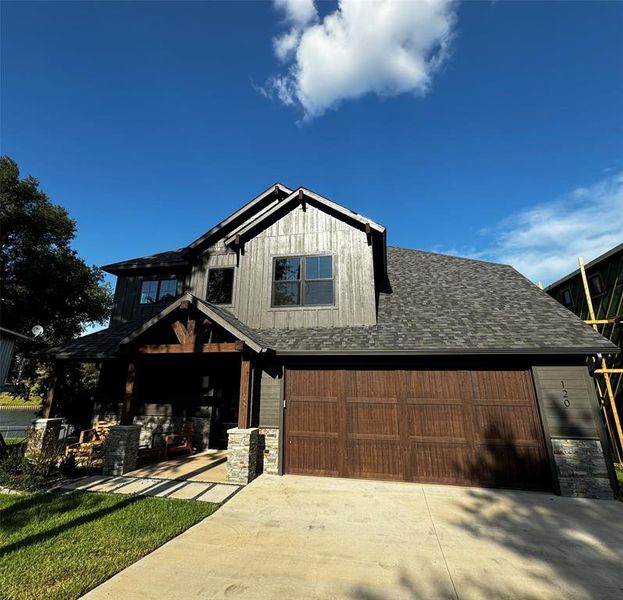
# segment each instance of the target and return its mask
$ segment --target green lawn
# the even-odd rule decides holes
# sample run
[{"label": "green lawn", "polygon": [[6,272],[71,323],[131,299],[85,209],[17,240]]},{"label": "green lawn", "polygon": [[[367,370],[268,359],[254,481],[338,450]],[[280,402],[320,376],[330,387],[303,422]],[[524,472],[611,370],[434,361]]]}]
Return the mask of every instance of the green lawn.
[{"label": "green lawn", "polygon": [[0,600],[64,600],[77,598],[141,557],[212,513],[217,506],[202,502],[82,492],[64,494],[50,493],[24,496],[0,495]]},{"label": "green lawn", "polygon": [[41,404],[41,397],[33,395],[31,399],[27,402],[22,399],[18,397],[15,397],[11,394],[7,392],[2,392],[4,393],[0,393],[0,406],[28,407],[34,409],[38,409]]}]

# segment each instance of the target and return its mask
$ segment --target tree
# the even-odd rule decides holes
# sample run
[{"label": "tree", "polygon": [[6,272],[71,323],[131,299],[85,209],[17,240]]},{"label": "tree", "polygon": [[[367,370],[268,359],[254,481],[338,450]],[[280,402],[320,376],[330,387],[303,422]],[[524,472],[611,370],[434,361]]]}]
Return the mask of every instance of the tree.
[{"label": "tree", "polygon": [[[82,333],[88,322],[102,323],[108,318],[112,302],[111,288],[103,282],[103,272],[95,266],[88,266],[70,245],[76,234],[76,225],[63,206],[53,204],[39,188],[39,181],[31,176],[21,179],[18,165],[9,157],[3,155],[0,159],[0,308],[3,326],[28,334],[34,325],[39,324],[45,331],[37,340],[39,346],[62,343]],[[34,364],[29,360],[24,372],[27,377],[34,381]]]}]

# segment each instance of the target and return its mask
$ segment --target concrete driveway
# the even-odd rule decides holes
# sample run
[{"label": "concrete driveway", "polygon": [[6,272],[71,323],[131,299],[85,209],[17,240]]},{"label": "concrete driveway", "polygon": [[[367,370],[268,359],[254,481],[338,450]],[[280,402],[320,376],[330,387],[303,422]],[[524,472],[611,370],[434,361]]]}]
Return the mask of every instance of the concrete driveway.
[{"label": "concrete driveway", "polygon": [[470,488],[288,476],[263,476],[249,485],[212,516],[150,554],[87,595],[88,600],[199,599],[217,598],[272,599],[357,599],[361,600],[432,599],[600,599],[623,599],[623,504],[618,502],[560,498],[543,494],[494,491]]}]

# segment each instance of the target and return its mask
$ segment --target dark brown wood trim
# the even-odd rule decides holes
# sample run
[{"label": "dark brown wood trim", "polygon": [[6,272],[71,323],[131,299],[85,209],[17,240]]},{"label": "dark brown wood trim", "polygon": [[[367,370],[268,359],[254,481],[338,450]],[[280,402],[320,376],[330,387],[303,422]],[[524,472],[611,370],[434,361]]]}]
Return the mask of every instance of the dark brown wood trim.
[{"label": "dark brown wood trim", "polygon": [[162,344],[146,345],[139,347],[138,352],[142,354],[166,354],[195,353],[231,353],[242,352],[243,346],[243,342],[234,342],[232,343],[209,343],[200,345],[196,347],[194,343],[174,344]]},{"label": "dark brown wood trim", "polygon": [[121,418],[121,424],[126,425],[130,425],[133,423],[135,403],[135,394],[136,368],[136,364],[133,360],[128,363],[128,368],[125,389],[123,406]]},{"label": "dark brown wood trim", "polygon": [[239,406],[238,427],[242,429],[245,429],[249,427],[251,384],[251,361],[249,357],[243,354],[241,363],[240,386]]}]

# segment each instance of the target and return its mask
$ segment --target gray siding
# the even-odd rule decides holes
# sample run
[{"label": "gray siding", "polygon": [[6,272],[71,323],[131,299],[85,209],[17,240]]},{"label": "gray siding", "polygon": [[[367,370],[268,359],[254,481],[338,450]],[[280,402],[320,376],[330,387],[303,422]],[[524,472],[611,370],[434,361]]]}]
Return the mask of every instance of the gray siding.
[{"label": "gray siding", "polygon": [[585,366],[566,366],[562,367],[533,367],[536,389],[551,438],[573,438],[600,439],[599,422],[600,416],[598,412],[593,385]]},{"label": "gray siding", "polygon": [[162,278],[176,277],[178,280],[178,293],[181,293],[188,285],[188,277],[182,273],[160,273],[150,272],[145,274],[118,277],[115,289],[113,308],[111,318],[111,327],[116,324],[150,317],[161,311],[163,307],[161,303],[145,304],[139,304],[142,283],[145,280],[152,280]]},{"label": "gray siding", "polygon": [[270,372],[262,369],[260,375],[260,392],[259,427],[279,427],[280,423],[280,409],[282,397],[282,371],[280,368]]},{"label": "gray siding", "polygon": [[[205,299],[207,270],[212,266],[236,266],[234,285],[234,302],[230,310],[237,318],[253,328],[289,328],[323,326],[350,326],[375,324],[376,320],[372,247],[368,245],[365,233],[318,209],[308,205],[305,211],[299,206],[245,243],[244,250],[239,256],[220,245],[209,249],[193,269],[192,290],[195,295]],[[278,256],[319,254],[319,252],[334,255],[335,305],[331,307],[271,308],[273,258]]]}]

